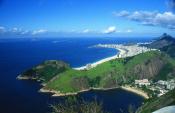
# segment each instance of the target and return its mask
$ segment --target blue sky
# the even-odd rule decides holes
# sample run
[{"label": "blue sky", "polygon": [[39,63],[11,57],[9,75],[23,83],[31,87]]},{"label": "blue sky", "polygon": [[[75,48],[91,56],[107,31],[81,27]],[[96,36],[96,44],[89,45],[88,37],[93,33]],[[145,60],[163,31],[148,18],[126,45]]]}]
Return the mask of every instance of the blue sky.
[{"label": "blue sky", "polygon": [[175,0],[0,0],[0,37],[9,37],[42,36],[54,36],[58,37],[65,36],[69,37],[72,36],[89,36],[87,37],[100,36],[114,37],[121,36],[131,37],[152,36],[158,36],[165,32],[175,36],[175,15],[173,11],[175,8]]}]

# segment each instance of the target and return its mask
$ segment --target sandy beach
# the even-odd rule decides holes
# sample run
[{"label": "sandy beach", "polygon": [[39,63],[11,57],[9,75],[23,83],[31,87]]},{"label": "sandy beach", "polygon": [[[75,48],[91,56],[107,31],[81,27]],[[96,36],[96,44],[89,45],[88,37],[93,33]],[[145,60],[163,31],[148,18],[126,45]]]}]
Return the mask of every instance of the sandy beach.
[{"label": "sandy beach", "polygon": [[76,95],[80,93],[85,92],[92,90],[96,90],[105,91],[115,89],[120,88],[127,91],[137,94],[144,97],[145,99],[149,99],[149,96],[147,95],[148,94],[139,89],[133,87],[127,86],[120,86],[122,87],[118,87],[106,88],[92,88],[86,89],[76,92],[62,93],[58,91],[53,90],[49,90],[41,88],[39,91],[39,92],[46,93],[52,93],[52,95],[53,97],[66,96]]},{"label": "sandy beach", "polygon": [[127,91],[129,91],[137,94],[142,96],[147,99],[149,99],[149,97],[147,93],[137,88],[128,86],[121,86],[121,88]]},{"label": "sandy beach", "polygon": [[[96,62],[90,64],[91,66],[91,68],[93,68],[97,66],[98,65],[103,63],[120,57],[118,57],[120,53],[121,56],[121,54],[125,54],[127,52],[125,50],[121,49],[114,48],[119,51],[118,53],[113,56],[105,58]],[[73,68],[76,70],[83,70],[87,69],[87,66],[81,66],[83,67]]]},{"label": "sandy beach", "polygon": [[111,60],[119,58],[122,58],[134,56],[138,54],[143,53],[149,51],[153,51],[153,49],[149,49],[145,47],[142,47],[137,44],[131,45],[129,45],[125,46],[127,45],[117,44],[100,44],[93,46],[95,47],[108,48],[112,48],[118,50],[116,51],[120,51],[118,53],[111,57],[108,57],[93,63],[90,63],[90,65],[89,63],[90,67],[87,66],[88,64],[87,65],[81,67],[75,68],[73,69],[78,70],[86,70],[96,67],[98,65]]}]

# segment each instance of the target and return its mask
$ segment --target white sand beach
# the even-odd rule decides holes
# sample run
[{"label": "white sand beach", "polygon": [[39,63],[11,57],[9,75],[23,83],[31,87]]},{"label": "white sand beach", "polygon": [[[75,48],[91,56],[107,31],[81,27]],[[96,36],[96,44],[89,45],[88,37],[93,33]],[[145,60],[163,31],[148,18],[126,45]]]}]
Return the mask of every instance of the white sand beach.
[{"label": "white sand beach", "polygon": [[142,47],[137,44],[131,45],[129,45],[125,46],[127,45],[117,44],[99,44],[92,47],[110,48],[113,48],[119,51],[117,54],[111,57],[108,57],[106,58],[93,63],[91,63],[81,67],[73,68],[76,70],[86,70],[96,67],[98,65],[111,60],[119,58],[123,58],[137,55],[138,54],[143,53],[149,51],[156,50],[154,49],[150,49],[146,47]]},{"label": "white sand beach", "polygon": [[[118,58],[119,55],[117,54],[125,54],[125,51],[121,49],[116,49],[120,51],[120,52],[115,55],[111,57],[108,57],[104,59],[98,61],[90,64],[90,68],[93,68],[97,66],[98,65],[111,60]],[[83,70],[87,69],[88,71],[87,66],[81,66],[83,67],[73,68],[76,70]],[[87,65],[88,65],[88,64],[87,63]]]},{"label": "white sand beach", "polygon": [[128,86],[121,86],[122,89],[128,91],[135,93],[142,96],[147,99],[149,99],[149,97],[147,93],[137,88]]}]

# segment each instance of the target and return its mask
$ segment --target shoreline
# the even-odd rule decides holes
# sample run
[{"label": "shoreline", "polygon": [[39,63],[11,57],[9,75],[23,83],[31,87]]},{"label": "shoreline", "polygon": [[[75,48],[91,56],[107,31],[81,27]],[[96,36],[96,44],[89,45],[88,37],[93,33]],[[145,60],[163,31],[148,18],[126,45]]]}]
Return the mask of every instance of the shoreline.
[{"label": "shoreline", "polygon": [[80,93],[87,92],[93,90],[99,91],[97,90],[101,91],[105,91],[119,88],[121,87],[114,87],[112,88],[92,88],[81,90],[76,92],[62,93],[60,91],[50,90],[42,88],[39,90],[39,92],[44,93],[52,93],[52,97],[54,97],[67,96],[76,95]]},{"label": "shoreline", "polygon": [[136,44],[131,45],[115,44],[99,44],[92,47],[108,48],[111,48],[116,50],[120,52],[116,52],[118,53],[114,55],[113,56],[102,59],[95,62],[84,65],[85,66],[77,67],[76,67],[72,69],[79,70],[88,70],[93,68],[105,62],[119,58],[123,58],[130,57],[143,53],[149,51],[154,51],[157,49],[152,49],[142,46],[141,47],[138,43]]},{"label": "shoreline", "polygon": [[120,87],[105,88],[93,88],[85,89],[80,91],[74,92],[64,93],[60,93],[60,91],[50,90],[41,88],[39,91],[39,92],[44,93],[51,93],[52,95],[52,97],[56,97],[67,96],[78,95],[80,93],[87,92],[92,90],[97,91],[106,91],[116,89],[121,89],[129,92],[134,93],[140,96],[141,96],[146,99],[149,99],[149,97],[146,92],[143,91],[139,89],[133,87],[125,86],[118,86]]},{"label": "shoreline", "polygon": [[126,86],[121,86],[121,90],[122,89],[126,91],[132,92],[141,96],[145,98],[145,99],[149,99],[149,97],[147,93],[142,90],[139,89],[134,87]]},{"label": "shoreline", "polygon": [[[108,61],[113,60],[117,58],[119,58],[119,56],[125,54],[126,52],[126,50],[118,48],[112,48],[114,49],[120,52],[116,52],[118,53],[114,55],[113,56],[102,59],[97,61],[93,63],[90,63],[90,69],[95,67],[99,65],[100,64],[104,63]],[[79,70],[88,70],[87,66],[88,64],[87,65],[79,67],[74,68],[72,69]]]},{"label": "shoreline", "polygon": [[17,76],[16,79],[21,80],[37,80],[37,79],[32,77],[22,76],[21,74]]}]

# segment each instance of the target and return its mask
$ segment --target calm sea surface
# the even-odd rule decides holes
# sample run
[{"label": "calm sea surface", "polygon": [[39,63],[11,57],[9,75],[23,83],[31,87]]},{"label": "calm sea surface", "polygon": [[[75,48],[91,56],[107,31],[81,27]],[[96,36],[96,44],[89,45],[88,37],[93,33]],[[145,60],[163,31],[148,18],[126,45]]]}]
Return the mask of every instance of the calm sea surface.
[{"label": "calm sea surface", "polygon": [[[37,93],[41,86],[37,83],[32,81],[22,81],[16,80],[17,76],[24,71],[46,60],[63,60],[68,63],[73,67],[77,67],[82,66],[88,63],[91,63],[110,56],[113,56],[117,51],[113,49],[95,48],[89,48],[90,46],[101,43],[102,44],[109,44],[133,42],[141,42],[150,41],[150,38],[140,38],[139,40],[134,38],[85,38],[39,38],[17,39],[0,39],[0,113],[48,113],[50,110],[49,105],[53,103],[60,102],[65,99],[62,97],[53,98],[48,94],[41,93]],[[129,104],[133,104],[136,108],[143,102],[143,98],[135,94],[119,89],[107,91],[91,91],[79,94],[80,97],[88,101],[94,100],[94,96],[98,101],[103,102],[104,109],[115,113],[119,113],[121,109],[126,110]]]}]

